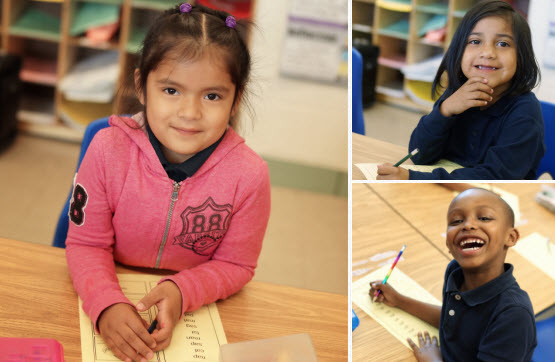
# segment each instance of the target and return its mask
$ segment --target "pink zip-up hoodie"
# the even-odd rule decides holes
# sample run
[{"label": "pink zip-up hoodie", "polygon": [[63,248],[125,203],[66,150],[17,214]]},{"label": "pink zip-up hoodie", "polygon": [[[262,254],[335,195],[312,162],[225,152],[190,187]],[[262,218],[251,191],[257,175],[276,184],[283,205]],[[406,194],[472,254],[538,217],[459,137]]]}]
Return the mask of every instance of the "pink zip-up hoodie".
[{"label": "pink zip-up hoodie", "polygon": [[178,184],[168,177],[144,131],[133,118],[141,119],[142,115],[138,114],[132,118],[112,116],[109,127],[98,132],[89,147],[74,181],[74,191],[70,206],[70,219],[66,248],[66,255],[71,276],[78,295],[82,298],[84,310],[97,327],[98,317],[105,308],[117,303],[127,303],[133,305],[124,295],[117,281],[114,260],[125,265],[174,270],[176,274],[160,279],[174,281],[182,293],[182,314],[236,293],[253,277],[270,213],[270,184],[267,164],[245,144],[243,139],[230,128],[214,152],[194,175]]}]

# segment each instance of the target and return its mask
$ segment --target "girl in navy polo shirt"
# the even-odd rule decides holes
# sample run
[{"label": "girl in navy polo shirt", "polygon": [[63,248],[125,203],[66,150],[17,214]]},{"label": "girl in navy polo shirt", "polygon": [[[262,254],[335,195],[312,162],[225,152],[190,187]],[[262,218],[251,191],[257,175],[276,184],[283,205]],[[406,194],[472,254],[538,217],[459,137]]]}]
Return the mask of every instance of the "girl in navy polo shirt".
[{"label": "girl in navy polo shirt", "polygon": [[[409,151],[418,148],[419,152],[411,159],[415,164],[428,165],[445,158],[464,167],[449,173],[441,167],[431,172],[418,172],[386,164],[378,166],[378,179],[436,179],[464,179],[468,180],[513,179],[535,179],[539,164],[545,152],[543,120],[539,101],[531,91],[539,82],[540,74],[532,47],[529,27],[525,19],[506,2],[496,0],[479,3],[469,10],[462,20],[442,61],[433,83],[432,90],[433,96],[443,89],[443,93],[436,102],[431,113],[421,118],[410,139]],[[443,72],[447,73],[448,83],[446,88],[442,81]]]}]

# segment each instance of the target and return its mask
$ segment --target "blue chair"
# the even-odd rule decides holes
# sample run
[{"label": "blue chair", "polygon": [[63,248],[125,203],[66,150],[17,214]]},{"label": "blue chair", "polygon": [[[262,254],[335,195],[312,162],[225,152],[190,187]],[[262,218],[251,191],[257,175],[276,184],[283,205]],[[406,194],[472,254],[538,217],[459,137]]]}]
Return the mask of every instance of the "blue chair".
[{"label": "blue chair", "polygon": [[538,177],[545,173],[550,174],[555,180],[555,104],[547,103],[549,102],[540,101],[544,123],[545,131],[545,137],[544,139],[546,147],[546,153],[542,159],[538,168],[537,175]]},{"label": "blue chair", "polygon": [[365,133],[365,129],[363,113],[362,96],[362,82],[363,60],[361,55],[353,46],[352,51],[352,131],[356,133],[364,135]]},{"label": "blue chair", "polygon": [[[69,204],[73,191],[72,187],[59,218],[56,229],[54,239],[52,245],[56,247],[65,248],[65,242],[67,235],[69,224],[69,218],[68,214],[69,208]],[[105,117],[91,122],[87,127],[84,134],[77,166],[76,171],[78,171],[82,160],[95,134],[100,130],[109,126],[108,121],[109,117]]]},{"label": "blue chair", "polygon": [[548,318],[540,321],[536,321],[537,339],[537,346],[532,357],[532,362],[545,362],[554,360],[555,352],[555,315]]}]

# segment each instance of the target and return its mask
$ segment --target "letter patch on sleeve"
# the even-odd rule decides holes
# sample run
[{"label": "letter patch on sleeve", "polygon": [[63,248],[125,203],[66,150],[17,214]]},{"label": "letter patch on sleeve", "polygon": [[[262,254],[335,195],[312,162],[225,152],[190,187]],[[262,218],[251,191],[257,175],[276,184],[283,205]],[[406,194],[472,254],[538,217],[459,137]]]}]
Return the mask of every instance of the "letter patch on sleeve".
[{"label": "letter patch on sleeve", "polygon": [[174,238],[174,243],[191,250],[199,255],[208,256],[214,252],[227,230],[229,226],[232,210],[232,205],[229,204],[221,205],[216,204],[210,196],[202,205],[195,207],[188,206],[181,215],[183,223],[183,229],[180,235]]},{"label": "letter patch on sleeve", "polygon": [[72,198],[70,202],[70,206],[68,214],[71,221],[73,223],[77,226],[83,226],[85,219],[85,214],[84,210],[86,206],[88,200],[88,196],[85,189],[82,185],[78,184],[74,188]]}]

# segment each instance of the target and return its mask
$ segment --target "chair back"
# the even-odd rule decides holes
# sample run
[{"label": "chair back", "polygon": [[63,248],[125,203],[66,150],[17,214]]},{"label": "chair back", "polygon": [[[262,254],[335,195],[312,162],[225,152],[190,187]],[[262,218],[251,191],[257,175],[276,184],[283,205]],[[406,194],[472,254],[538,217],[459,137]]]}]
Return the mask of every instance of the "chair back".
[{"label": "chair back", "polygon": [[[72,187],[67,198],[63,209],[59,217],[52,245],[56,247],[65,248],[65,242],[67,235],[69,224],[69,218],[68,214],[69,210],[69,204],[72,196],[73,186]],[[78,171],[83,158],[93,138],[98,131],[109,126],[109,117],[105,117],[94,121],[89,124],[86,129],[83,138],[76,171]]]},{"label": "chair back", "polygon": [[363,113],[362,96],[362,83],[363,61],[361,54],[353,46],[352,51],[352,131],[356,133],[364,135],[365,133],[365,129]]},{"label": "chair back", "polygon": [[544,173],[549,173],[554,180],[555,178],[555,104],[542,101],[540,101],[544,123],[545,133],[544,140],[546,147],[546,152],[539,165],[537,175],[539,177]]},{"label": "chair back", "polygon": [[537,343],[538,343],[534,351],[532,358],[532,362],[546,362],[554,360],[555,352],[555,315],[540,321],[536,321]]}]

